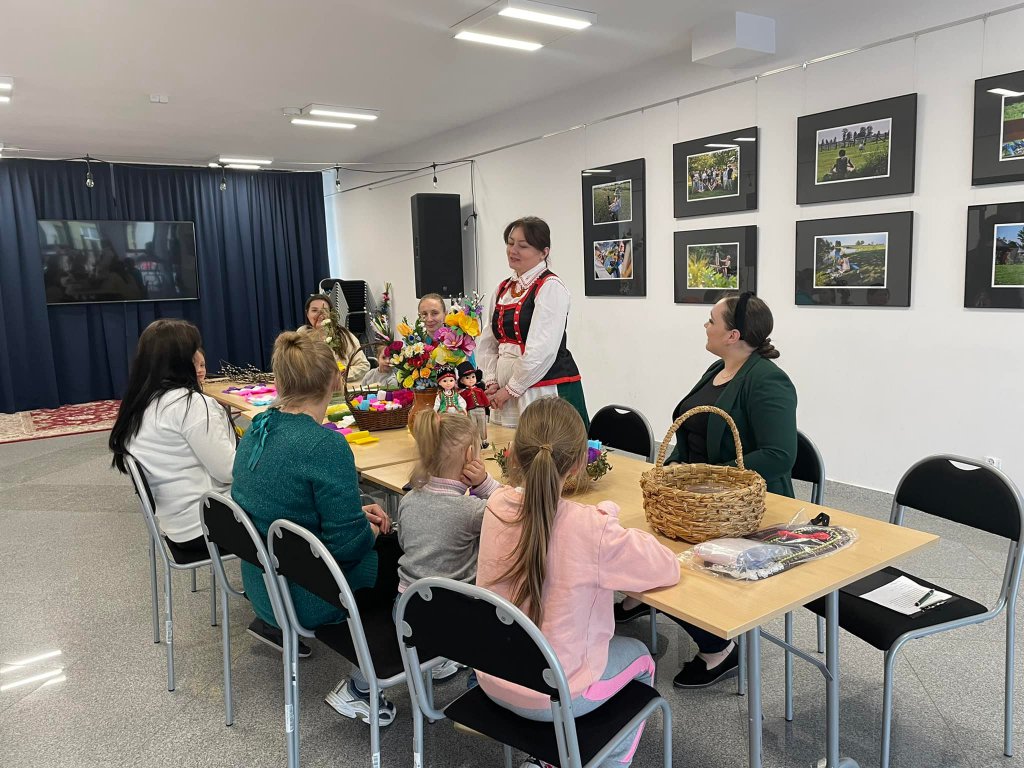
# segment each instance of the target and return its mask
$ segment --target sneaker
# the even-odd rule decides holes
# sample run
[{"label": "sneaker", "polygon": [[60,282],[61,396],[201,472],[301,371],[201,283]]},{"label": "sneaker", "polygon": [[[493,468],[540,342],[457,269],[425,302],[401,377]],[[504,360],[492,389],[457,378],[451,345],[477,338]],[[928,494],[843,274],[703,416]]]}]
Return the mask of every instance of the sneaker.
[{"label": "sneaker", "polygon": [[[274,648],[279,652],[283,653],[283,634],[280,629],[269,624],[261,619],[257,618],[250,623],[247,629],[248,634],[267,645]],[[311,654],[311,649],[300,640],[298,643],[298,658],[308,658]]]},{"label": "sneaker", "polygon": [[621,603],[615,603],[613,610],[615,623],[620,624],[629,622],[641,616],[648,615],[651,607],[641,602],[634,607],[629,609],[624,609]]},{"label": "sneaker", "polygon": [[519,768],[555,768],[550,764],[533,757],[528,757],[520,766]]},{"label": "sneaker", "polygon": [[443,681],[448,679],[458,673],[461,669],[465,668],[464,665],[458,663],[450,660],[446,660],[440,665],[431,669],[432,679],[435,681]]},{"label": "sneaker", "polygon": [[[352,683],[350,678],[342,680],[325,698],[325,702],[341,715],[348,718],[361,718],[367,725],[370,721],[370,706],[369,693],[360,692]],[[381,727],[389,725],[393,722],[396,714],[396,706],[380,694],[378,701],[378,711],[379,723]]]},{"label": "sneaker", "polygon": [[673,681],[673,686],[681,688],[704,688],[715,684],[725,679],[734,677],[738,674],[739,654],[738,646],[734,645],[732,650],[723,662],[708,670],[706,662],[698,655],[684,665],[683,669],[676,675]]}]

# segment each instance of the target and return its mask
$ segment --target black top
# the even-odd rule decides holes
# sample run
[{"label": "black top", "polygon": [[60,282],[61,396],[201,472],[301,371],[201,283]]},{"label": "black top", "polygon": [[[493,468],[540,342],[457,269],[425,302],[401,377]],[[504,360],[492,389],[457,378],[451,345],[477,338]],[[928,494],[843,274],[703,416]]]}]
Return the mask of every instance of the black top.
[{"label": "black top", "polygon": [[[677,441],[685,445],[686,449],[686,462],[691,463],[707,463],[707,437],[709,414],[701,413],[691,417],[684,422],[677,433]],[[705,385],[693,393],[679,404],[677,413],[681,414],[694,407],[715,404],[728,382],[720,385],[714,385],[714,377],[708,379]]]}]

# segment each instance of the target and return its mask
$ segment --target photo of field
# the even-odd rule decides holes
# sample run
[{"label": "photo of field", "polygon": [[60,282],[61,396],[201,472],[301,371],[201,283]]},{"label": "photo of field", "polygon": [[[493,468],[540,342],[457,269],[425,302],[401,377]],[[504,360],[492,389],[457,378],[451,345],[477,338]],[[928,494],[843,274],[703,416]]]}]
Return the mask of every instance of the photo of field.
[{"label": "photo of field", "polygon": [[712,243],[712,244],[687,245],[687,276],[686,285],[687,289],[739,289],[739,243]]},{"label": "photo of field", "polygon": [[1002,133],[1000,145],[1000,160],[1012,160],[1024,158],[1024,95],[1010,97],[1004,96],[1002,112]]},{"label": "photo of field", "polygon": [[993,256],[992,287],[1024,287],[1024,223],[995,224]]},{"label": "photo of field", "polygon": [[602,224],[628,222],[632,220],[631,191],[631,180],[618,181],[592,186],[593,224]]},{"label": "photo of field", "polygon": [[842,235],[829,235],[815,238],[814,288],[844,287],[849,288],[885,288],[886,282],[888,232]]},{"label": "photo of field", "polygon": [[686,161],[687,187],[687,202],[712,198],[736,196],[740,193],[738,189],[739,163],[739,147],[733,147],[687,156]]},{"label": "photo of field", "polygon": [[825,184],[889,176],[891,131],[892,118],[876,120],[821,130],[816,133],[816,167],[815,184]]}]

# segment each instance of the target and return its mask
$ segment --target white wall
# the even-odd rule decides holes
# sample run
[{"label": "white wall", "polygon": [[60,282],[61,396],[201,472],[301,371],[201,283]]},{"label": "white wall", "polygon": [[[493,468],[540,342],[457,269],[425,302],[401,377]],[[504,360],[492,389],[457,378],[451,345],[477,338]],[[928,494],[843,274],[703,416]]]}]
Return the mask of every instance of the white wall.
[{"label": "white wall", "polygon": [[[1016,11],[798,69],[482,156],[475,165],[482,290],[490,291],[507,272],[501,233],[507,221],[524,214],[541,215],[553,232],[552,265],[573,293],[568,340],[582,371],[590,411],[610,402],[633,404],[647,414],[659,439],[667,429],[672,408],[712,360],[703,348],[706,307],[673,304],[672,233],[677,230],[751,224],[759,225],[759,294],[772,307],[777,325],[772,337],[800,394],[798,425],[820,445],[831,479],[891,491],[903,470],[916,459],[933,452],[1000,456],[1011,476],[1024,485],[1024,450],[1020,436],[1024,415],[1020,383],[1024,376],[1024,313],[962,308],[967,206],[1024,199],[1024,184],[970,187],[974,79],[1022,68],[1018,41],[1024,29],[1024,11]],[[800,207],[795,205],[796,116],[913,92],[919,93],[916,194]],[[795,220],[902,210],[915,210],[912,305],[909,309],[795,306],[794,301]],[[608,82],[490,119],[396,154],[400,157],[458,157],[734,79],[738,73],[690,67],[681,75],[678,57],[671,57]],[[646,157],[648,296],[634,299],[584,296],[580,169]],[[409,196],[432,189],[430,176],[335,196],[337,275],[370,280],[373,290],[393,281],[398,315],[415,312]],[[753,125],[760,126],[760,209],[755,212],[674,220],[672,210],[672,143]],[[885,32],[873,27],[871,7],[837,25],[834,3],[819,3],[811,17],[780,21],[780,50],[796,61],[986,11],[1005,3],[935,1],[892,4]],[[461,168],[439,174],[438,191],[459,193],[468,208],[471,172]]]}]

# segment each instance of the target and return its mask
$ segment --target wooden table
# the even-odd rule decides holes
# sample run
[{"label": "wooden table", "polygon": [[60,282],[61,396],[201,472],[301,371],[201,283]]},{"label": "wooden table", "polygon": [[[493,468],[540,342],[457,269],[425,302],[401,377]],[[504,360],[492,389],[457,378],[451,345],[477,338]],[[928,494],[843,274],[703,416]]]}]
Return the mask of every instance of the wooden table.
[{"label": "wooden table", "polygon": [[[760,768],[762,743],[760,642],[762,625],[817,598],[826,597],[826,663],[803,656],[820,668],[826,679],[827,723],[827,768],[855,768],[856,762],[839,756],[839,711],[838,590],[939,539],[936,535],[774,494],[767,494],[767,510],[761,527],[788,522],[802,509],[810,519],[823,511],[830,516],[832,524],[856,529],[860,537],[854,544],[822,559],[811,561],[762,581],[742,582],[683,567],[679,583],[671,587],[631,595],[667,614],[685,620],[720,637],[744,641],[749,690],[748,713],[748,759],[750,768]],[[640,476],[654,465],[611,452],[608,459],[613,468],[587,492],[572,498],[591,505],[606,499],[618,503],[622,525],[652,532],[644,516]],[[406,483],[411,467],[395,465],[365,473],[365,478],[401,493],[400,481],[403,471]],[[660,541],[678,554],[691,548],[690,544],[658,536]]]}]

